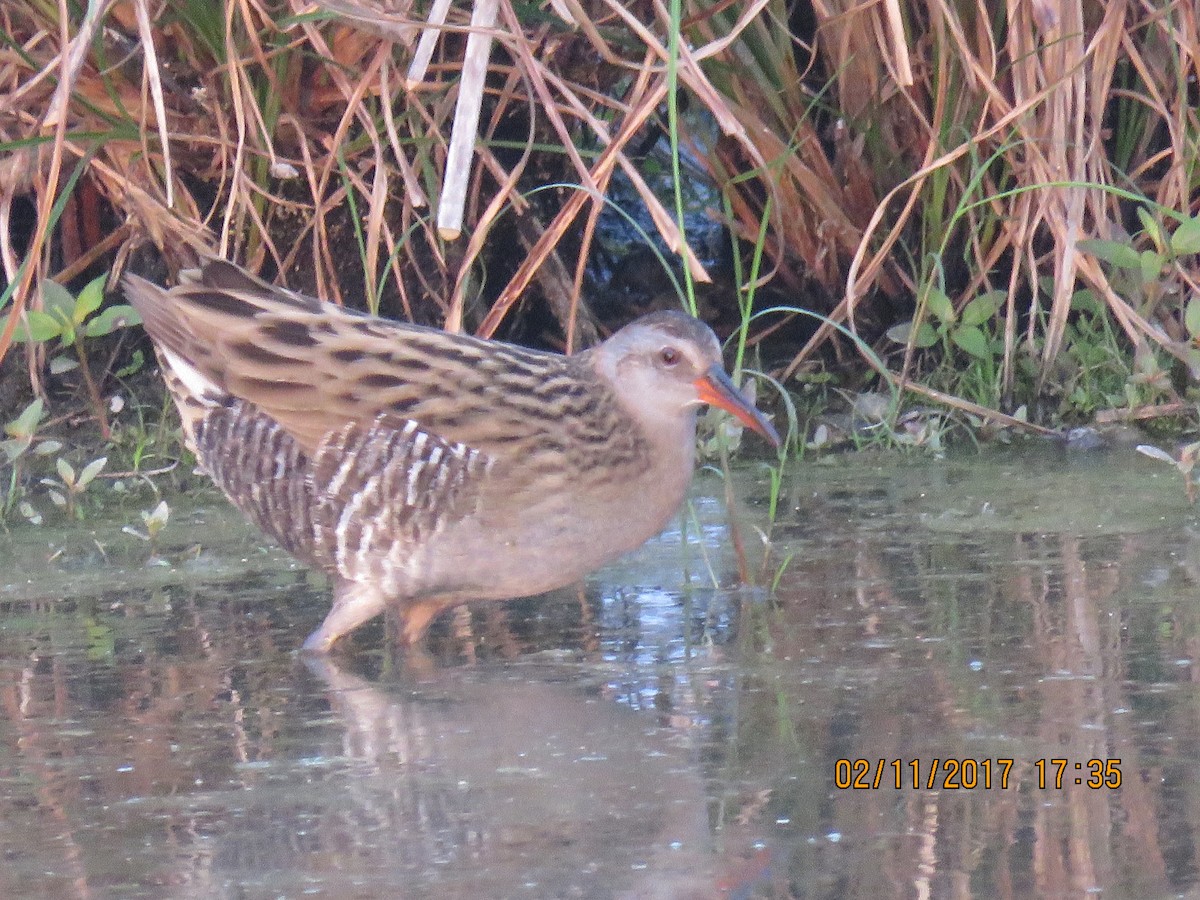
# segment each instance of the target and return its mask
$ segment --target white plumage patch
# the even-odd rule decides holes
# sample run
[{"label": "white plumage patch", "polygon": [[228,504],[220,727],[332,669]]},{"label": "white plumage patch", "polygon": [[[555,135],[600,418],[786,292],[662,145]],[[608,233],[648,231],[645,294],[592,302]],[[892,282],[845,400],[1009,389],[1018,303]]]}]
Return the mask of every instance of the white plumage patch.
[{"label": "white plumage patch", "polygon": [[200,401],[216,402],[224,396],[224,392],[213,382],[192,365],[182,358],[165,347],[159,347],[162,355],[174,374],[186,387],[190,394]]}]

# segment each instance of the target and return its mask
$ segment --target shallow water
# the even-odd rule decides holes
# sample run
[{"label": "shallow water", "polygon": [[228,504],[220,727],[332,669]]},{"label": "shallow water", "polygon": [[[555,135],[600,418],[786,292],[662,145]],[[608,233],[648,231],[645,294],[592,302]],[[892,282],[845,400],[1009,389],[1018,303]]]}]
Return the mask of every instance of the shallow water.
[{"label": "shallow water", "polygon": [[1172,470],[1129,452],[1080,457],[1027,451],[943,461],[855,458],[802,463],[790,474],[764,566],[767,486],[752,470],[740,478],[738,520],[756,579],[776,589],[739,589],[719,481],[698,476],[686,539],[677,528],[572,591],[445,616],[419,653],[388,651],[385,627],[367,628],[333,661],[307,664],[293,652],[328,609],[326,586],[269,548],[215,497],[174,501],[158,564],[113,521],[65,529],[19,527],[0,542],[0,897],[829,898],[1172,896],[1200,891],[1200,626],[1200,523]]}]

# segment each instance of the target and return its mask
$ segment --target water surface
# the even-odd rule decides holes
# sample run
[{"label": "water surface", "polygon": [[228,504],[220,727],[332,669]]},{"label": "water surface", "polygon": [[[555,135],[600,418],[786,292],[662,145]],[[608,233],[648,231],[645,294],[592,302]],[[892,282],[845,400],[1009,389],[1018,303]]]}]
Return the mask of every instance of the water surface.
[{"label": "water surface", "polygon": [[389,650],[385,625],[366,628],[333,660],[307,664],[293,652],[329,608],[326,585],[269,547],[215,496],[174,502],[157,563],[113,521],[14,529],[0,541],[0,897],[824,898],[1170,896],[1197,892],[1200,839],[1200,651],[1197,515],[1170,469],[1129,452],[1076,457],[1044,449],[937,461],[861,457],[802,463],[788,474],[777,522],[768,525],[766,478],[751,468],[740,476],[738,522],[758,588],[739,588],[720,481],[698,477],[692,518],[574,590],[445,616],[419,653]]}]

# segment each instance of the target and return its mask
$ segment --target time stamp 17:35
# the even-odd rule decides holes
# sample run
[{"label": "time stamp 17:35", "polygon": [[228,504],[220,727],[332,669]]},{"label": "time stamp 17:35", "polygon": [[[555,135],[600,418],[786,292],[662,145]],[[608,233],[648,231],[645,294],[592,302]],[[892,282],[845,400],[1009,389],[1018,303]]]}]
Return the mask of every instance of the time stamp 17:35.
[{"label": "time stamp 17:35", "polygon": [[[840,758],[835,761],[834,784],[838,790],[906,789],[949,790],[1008,789],[1016,760],[1012,758],[934,758],[928,759]],[[1097,790],[1119,788],[1122,781],[1121,758],[1094,758],[1079,762],[1063,758],[1043,758],[1030,761],[1032,779],[1029,784],[1043,790],[1079,786]]]}]

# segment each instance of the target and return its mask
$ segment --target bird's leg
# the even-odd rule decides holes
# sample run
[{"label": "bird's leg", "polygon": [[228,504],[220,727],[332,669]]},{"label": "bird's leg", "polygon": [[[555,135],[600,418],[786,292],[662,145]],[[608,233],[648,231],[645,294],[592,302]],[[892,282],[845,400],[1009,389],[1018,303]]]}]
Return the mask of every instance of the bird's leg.
[{"label": "bird's leg", "polygon": [[386,605],[386,598],[382,593],[369,584],[343,579],[337,579],[334,590],[334,604],[319,628],[306,639],[303,645],[304,651],[327,654],[336,641],[383,611]]},{"label": "bird's leg", "polygon": [[416,643],[424,634],[433,620],[443,611],[456,604],[456,600],[437,597],[429,597],[407,602],[398,609],[400,630],[399,635],[401,641],[410,646]]}]

